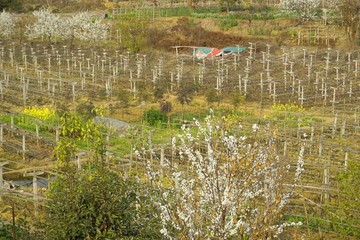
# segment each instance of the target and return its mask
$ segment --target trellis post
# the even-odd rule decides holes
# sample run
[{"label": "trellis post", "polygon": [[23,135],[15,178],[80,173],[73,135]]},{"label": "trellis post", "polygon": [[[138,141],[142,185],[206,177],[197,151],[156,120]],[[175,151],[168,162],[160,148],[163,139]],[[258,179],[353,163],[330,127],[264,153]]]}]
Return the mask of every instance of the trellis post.
[{"label": "trellis post", "polygon": [[37,183],[38,177],[39,176],[45,173],[43,172],[35,172],[33,173],[25,173],[24,175],[25,177],[30,176],[34,177],[33,178],[33,185],[34,203],[35,213],[35,217],[39,216],[38,215],[38,200],[39,202],[38,195],[38,187]]}]

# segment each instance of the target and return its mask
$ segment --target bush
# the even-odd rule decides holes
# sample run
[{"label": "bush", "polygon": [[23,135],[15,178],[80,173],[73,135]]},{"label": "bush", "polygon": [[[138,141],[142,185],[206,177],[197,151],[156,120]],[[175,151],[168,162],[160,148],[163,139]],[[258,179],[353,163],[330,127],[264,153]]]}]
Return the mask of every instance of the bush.
[{"label": "bush", "polygon": [[47,233],[51,239],[113,239],[122,236],[156,237],[156,221],[151,212],[149,206],[150,202],[144,197],[140,195],[138,187],[133,183],[124,181],[122,178],[109,170],[93,164],[90,168],[85,171],[68,175],[64,177],[59,177],[52,181],[50,191],[47,193],[49,198],[47,212]]},{"label": "bush", "polygon": [[122,36],[122,43],[124,47],[133,52],[139,52],[145,45],[146,41],[146,37],[148,33],[149,29],[149,21],[148,17],[144,16],[142,17],[138,17],[134,14],[124,14],[119,17],[120,23],[117,24],[121,32]]},{"label": "bush", "polygon": [[340,173],[337,177],[337,182],[339,187],[338,200],[336,206],[327,206],[326,209],[334,230],[342,236],[347,237],[351,236],[355,239],[360,239],[360,214],[359,216],[360,208],[359,202],[360,196],[360,163],[353,159],[350,159],[348,165],[347,171]]},{"label": "bush", "polygon": [[159,123],[166,123],[168,119],[165,113],[158,110],[153,109],[149,109],[151,110],[145,111],[143,116],[143,120],[147,121],[148,124],[152,126],[153,126]]},{"label": "bush", "polygon": [[229,30],[230,28],[238,26],[238,21],[237,19],[229,18],[230,19],[225,19],[220,22],[220,26],[221,30]]},{"label": "bush", "polygon": [[212,88],[213,89],[208,90],[206,93],[206,100],[210,105],[216,102],[219,102],[220,100],[220,98],[216,90]]}]

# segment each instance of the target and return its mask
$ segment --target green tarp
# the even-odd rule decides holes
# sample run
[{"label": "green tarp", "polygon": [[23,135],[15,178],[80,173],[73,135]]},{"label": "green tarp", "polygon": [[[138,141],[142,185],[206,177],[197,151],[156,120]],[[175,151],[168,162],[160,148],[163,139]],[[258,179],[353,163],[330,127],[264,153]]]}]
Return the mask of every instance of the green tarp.
[{"label": "green tarp", "polygon": [[210,53],[211,51],[212,53],[213,48],[201,47],[200,47],[196,49],[195,54],[197,54],[200,50],[204,52],[203,53],[207,54],[206,55]]},{"label": "green tarp", "polygon": [[238,53],[240,53],[246,50],[246,47],[228,47],[221,49],[224,51],[230,51],[236,53],[240,52]]}]

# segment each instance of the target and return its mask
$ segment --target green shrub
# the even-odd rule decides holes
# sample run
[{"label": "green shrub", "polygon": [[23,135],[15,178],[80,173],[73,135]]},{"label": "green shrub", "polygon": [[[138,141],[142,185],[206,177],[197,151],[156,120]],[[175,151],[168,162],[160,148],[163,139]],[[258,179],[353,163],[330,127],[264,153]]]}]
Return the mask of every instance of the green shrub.
[{"label": "green shrub", "polygon": [[221,30],[229,30],[230,28],[238,26],[238,21],[237,19],[229,18],[230,19],[225,19],[220,22],[220,26]]},{"label": "green shrub", "polygon": [[336,182],[339,190],[340,190],[337,194],[337,203],[334,207],[330,205],[325,208],[327,213],[330,217],[330,221],[335,232],[339,233],[342,236],[346,237],[346,239],[360,239],[360,214],[359,216],[360,208],[359,202],[360,196],[360,163],[356,160],[350,157],[347,170],[337,175]]},{"label": "green shrub", "polygon": [[128,236],[161,239],[159,228],[159,222],[150,210],[152,204],[145,196],[140,193],[139,188],[146,191],[142,186],[128,181],[124,181],[121,177],[107,169],[95,164],[91,164],[83,171],[71,174],[67,174],[63,177],[58,177],[52,181],[50,191],[46,193],[50,200],[46,209],[47,215],[47,233],[50,239],[116,239],[121,236]]},{"label": "green shrub", "polygon": [[159,123],[166,123],[168,119],[166,114],[165,113],[158,110],[153,109],[147,110],[149,111],[144,112],[143,116],[143,120],[144,120],[151,126],[153,126]]}]

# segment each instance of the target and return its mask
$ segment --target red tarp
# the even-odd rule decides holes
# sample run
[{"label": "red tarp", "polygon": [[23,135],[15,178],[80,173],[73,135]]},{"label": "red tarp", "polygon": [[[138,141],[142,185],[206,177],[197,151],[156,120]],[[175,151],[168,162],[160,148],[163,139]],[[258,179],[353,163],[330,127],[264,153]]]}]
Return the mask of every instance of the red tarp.
[{"label": "red tarp", "polygon": [[213,51],[211,52],[206,56],[212,57],[210,56],[216,56],[221,53],[221,50],[214,48],[216,49],[211,50]]}]

